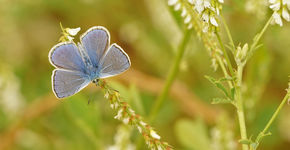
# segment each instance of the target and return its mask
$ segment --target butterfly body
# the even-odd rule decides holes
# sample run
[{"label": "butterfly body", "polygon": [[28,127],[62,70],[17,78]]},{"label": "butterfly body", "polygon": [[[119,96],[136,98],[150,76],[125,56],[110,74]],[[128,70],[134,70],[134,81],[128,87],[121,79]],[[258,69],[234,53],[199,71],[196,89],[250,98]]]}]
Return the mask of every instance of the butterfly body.
[{"label": "butterfly body", "polygon": [[81,43],[76,44],[73,42],[63,42],[56,45],[51,49],[49,56],[50,63],[57,68],[53,71],[52,78],[52,84],[53,90],[57,98],[62,98],[70,96],[78,92],[88,85],[91,81],[96,81],[101,78],[105,78],[117,75],[123,72],[129,68],[131,64],[128,55],[123,51],[121,47],[116,44],[109,45],[109,32],[103,27],[98,26],[91,28],[81,36]]}]

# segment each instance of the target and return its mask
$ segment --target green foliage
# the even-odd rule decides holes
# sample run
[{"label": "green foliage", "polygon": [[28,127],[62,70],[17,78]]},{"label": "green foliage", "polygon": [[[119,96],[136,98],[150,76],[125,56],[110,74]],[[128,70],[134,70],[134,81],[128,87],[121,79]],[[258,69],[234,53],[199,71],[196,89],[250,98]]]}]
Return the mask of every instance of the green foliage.
[{"label": "green foliage", "polygon": [[180,121],[179,119],[175,126],[175,132],[178,139],[182,145],[183,147],[194,150],[209,150],[211,149],[210,144],[210,140],[208,134],[207,128],[203,121],[199,119],[199,120],[194,121],[186,119],[181,119]]}]

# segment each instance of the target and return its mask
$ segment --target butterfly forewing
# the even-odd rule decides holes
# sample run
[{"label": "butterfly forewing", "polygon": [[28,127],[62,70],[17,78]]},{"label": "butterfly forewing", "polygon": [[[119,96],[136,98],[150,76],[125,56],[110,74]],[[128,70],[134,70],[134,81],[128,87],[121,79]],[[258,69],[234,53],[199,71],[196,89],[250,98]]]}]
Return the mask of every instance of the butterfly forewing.
[{"label": "butterfly forewing", "polygon": [[69,70],[78,71],[83,71],[85,70],[85,66],[80,54],[78,50],[78,47],[73,43],[68,42],[64,42],[56,45],[51,49],[49,57],[51,64],[58,68]]},{"label": "butterfly forewing", "polygon": [[81,72],[76,71],[72,71],[60,69],[56,69],[53,71],[52,80],[52,84],[53,90],[55,94],[58,98],[62,98],[70,96],[78,92],[88,85],[90,82],[90,81],[86,76],[86,75]]},{"label": "butterfly forewing", "polygon": [[105,78],[117,75],[127,70],[130,66],[131,65],[130,60],[127,54],[123,51],[121,47],[116,44],[112,44],[108,50],[106,52],[100,61],[100,68],[99,77],[101,78]]},{"label": "butterfly forewing", "polygon": [[93,27],[91,28],[85,33],[81,36],[81,41],[84,48],[87,52],[88,55],[92,63],[95,67],[98,67],[99,61],[103,55],[106,49],[108,48],[110,39],[108,31],[103,27],[97,26],[98,27]]}]

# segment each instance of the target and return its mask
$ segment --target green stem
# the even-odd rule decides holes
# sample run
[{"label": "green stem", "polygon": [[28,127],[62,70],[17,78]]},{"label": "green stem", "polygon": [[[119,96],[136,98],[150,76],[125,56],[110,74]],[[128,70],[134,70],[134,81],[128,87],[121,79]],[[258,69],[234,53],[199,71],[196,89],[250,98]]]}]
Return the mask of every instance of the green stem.
[{"label": "green stem", "polygon": [[230,72],[230,76],[231,74],[233,77],[234,73],[233,68],[230,61],[229,57],[225,48],[221,40],[220,36],[218,32],[215,32],[215,34],[218,40],[224,55]]},{"label": "green stem", "polygon": [[233,48],[233,53],[235,50],[235,45],[232,37],[230,31],[226,22],[223,16],[224,15],[221,15],[221,19],[223,23],[228,37]]},{"label": "green stem", "polygon": [[261,32],[258,33],[256,37],[255,37],[251,46],[250,45],[249,56],[246,58],[248,59],[252,56],[255,49],[259,41],[263,35],[270,24],[273,18],[272,16],[271,16],[265,25],[262,29]]},{"label": "green stem", "polygon": [[[221,68],[225,77],[227,78],[231,77],[228,75],[228,73],[222,60],[220,56],[218,56],[216,57]],[[232,89],[233,87],[233,85],[231,81],[227,81],[230,88]]]},{"label": "green stem", "polygon": [[[244,64],[239,64],[237,68],[237,74],[236,91],[236,95],[237,109],[237,113],[239,122],[240,130],[241,139],[246,140],[247,138],[247,133],[245,121],[244,111],[242,97],[241,89],[242,83],[242,77]],[[244,150],[248,150],[248,145],[244,144],[243,143],[242,148]]]},{"label": "green stem", "polygon": [[282,101],[274,113],[271,118],[266,125],[262,132],[260,132],[256,140],[257,146],[256,145],[255,150],[258,146],[262,138],[266,135],[267,135],[267,133],[270,127],[274,121],[277,117],[277,116],[281,110],[282,108],[290,97],[290,92],[288,91],[285,97],[284,97]]},{"label": "green stem", "polygon": [[154,104],[149,117],[150,121],[153,121],[155,118],[162,104],[166,97],[173,82],[176,77],[179,70],[180,63],[185,51],[186,47],[187,44],[190,38],[190,37],[192,30],[186,30],[185,33],[184,37],[180,45],[177,53],[175,57],[174,63],[170,71],[166,80],[166,82],[163,88],[161,93],[157,98],[157,99]]}]

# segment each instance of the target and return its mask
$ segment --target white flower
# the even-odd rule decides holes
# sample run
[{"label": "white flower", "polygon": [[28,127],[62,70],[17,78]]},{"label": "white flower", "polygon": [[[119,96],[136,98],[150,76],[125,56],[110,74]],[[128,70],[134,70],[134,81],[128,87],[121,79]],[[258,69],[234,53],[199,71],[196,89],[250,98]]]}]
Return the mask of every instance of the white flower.
[{"label": "white flower", "polygon": [[208,32],[209,26],[207,23],[205,26],[204,24],[203,31],[204,32]]},{"label": "white flower", "polygon": [[217,0],[221,3],[224,3],[224,0]]},{"label": "white flower", "polygon": [[273,14],[273,18],[275,23],[281,26],[283,25],[283,23],[279,13],[275,12]]},{"label": "white flower", "polygon": [[288,12],[286,8],[283,8],[282,11],[282,16],[285,20],[289,22],[290,21],[290,17]]},{"label": "white flower", "polygon": [[201,14],[204,9],[204,5],[203,0],[196,0],[195,7],[194,7],[199,14]]},{"label": "white flower", "polygon": [[204,7],[206,8],[210,8],[211,6],[210,2],[206,1],[204,1]]},{"label": "white flower", "polygon": [[137,128],[140,133],[142,133],[142,129],[138,124]]},{"label": "white flower", "polygon": [[169,0],[168,3],[169,6],[171,6],[175,5],[178,1],[179,0]]},{"label": "white flower", "polygon": [[187,12],[185,7],[183,7],[182,11],[181,16],[184,17],[186,16]]},{"label": "white flower", "polygon": [[194,4],[194,0],[189,0],[187,1],[191,4]]},{"label": "white flower", "polygon": [[160,136],[153,130],[151,130],[150,133],[150,135],[154,138],[159,140],[160,138]]},{"label": "white flower", "polygon": [[109,97],[109,93],[107,91],[104,96],[104,98],[108,99]]},{"label": "white flower", "polygon": [[191,16],[189,15],[188,14],[184,20],[184,23],[187,24],[191,21]]},{"label": "white flower", "polygon": [[123,119],[123,123],[126,124],[128,124],[130,120],[130,119],[131,118],[127,117]]},{"label": "white flower", "polygon": [[123,109],[120,109],[117,114],[117,115],[113,118],[118,119],[120,120],[122,117]]},{"label": "white flower", "polygon": [[217,27],[218,27],[218,24],[216,20],[212,15],[210,18],[210,20],[211,24]]},{"label": "white flower", "polygon": [[270,8],[274,11],[273,15],[274,21],[273,19],[272,23],[275,23],[281,26],[283,25],[282,18],[289,22],[290,20],[290,16],[288,11],[290,11],[290,0],[269,0],[270,5],[269,8]]},{"label": "white flower", "polygon": [[191,29],[193,26],[191,22],[187,27],[187,29]]},{"label": "white flower", "polygon": [[163,149],[159,144],[157,147],[157,150],[163,150]]},{"label": "white flower", "polygon": [[278,11],[280,8],[280,2],[276,3],[272,4],[274,5],[270,5],[270,8],[274,11]]},{"label": "white flower", "polygon": [[269,0],[269,3],[272,4],[276,2],[276,0]]},{"label": "white flower", "polygon": [[144,128],[147,124],[145,122],[141,121],[140,120],[140,123]]},{"label": "white flower", "polygon": [[75,36],[81,29],[80,27],[76,28],[71,28],[73,29],[69,28],[66,28],[66,32],[70,34],[71,36]]},{"label": "white flower", "polygon": [[73,37],[69,36],[67,36],[68,40],[71,41],[74,39]]},{"label": "white flower", "polygon": [[203,13],[202,18],[204,22],[208,23],[209,21],[209,14],[207,13]]},{"label": "white flower", "polygon": [[178,2],[174,7],[175,12],[176,11],[180,10],[181,6],[180,2],[179,4]]}]

